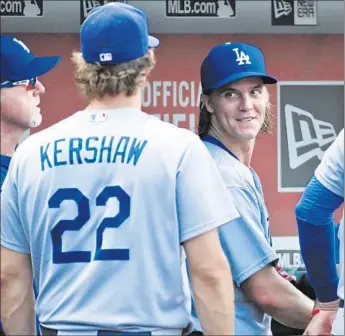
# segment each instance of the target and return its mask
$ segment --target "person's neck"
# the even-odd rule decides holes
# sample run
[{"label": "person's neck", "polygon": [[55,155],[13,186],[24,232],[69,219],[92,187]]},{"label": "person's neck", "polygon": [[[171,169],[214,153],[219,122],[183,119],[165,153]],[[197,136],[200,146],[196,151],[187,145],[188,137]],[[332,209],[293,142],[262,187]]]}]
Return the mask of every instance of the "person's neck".
[{"label": "person's neck", "polygon": [[130,108],[141,109],[141,90],[137,90],[137,91],[134,95],[130,96],[126,96],[125,94],[121,94],[116,96],[104,96],[103,98],[94,100],[91,101],[86,108],[87,109],[109,109],[126,108]]},{"label": "person's neck", "polygon": [[233,153],[239,160],[241,162],[248,167],[250,167],[253,151],[255,143],[255,139],[248,140],[244,141],[240,141],[234,138],[235,137],[226,136],[212,129],[211,129],[209,133],[209,135],[214,137],[217,139]]},{"label": "person's neck", "polygon": [[19,141],[25,130],[22,129],[12,125],[8,125],[5,121],[1,120],[1,155],[12,156]]}]

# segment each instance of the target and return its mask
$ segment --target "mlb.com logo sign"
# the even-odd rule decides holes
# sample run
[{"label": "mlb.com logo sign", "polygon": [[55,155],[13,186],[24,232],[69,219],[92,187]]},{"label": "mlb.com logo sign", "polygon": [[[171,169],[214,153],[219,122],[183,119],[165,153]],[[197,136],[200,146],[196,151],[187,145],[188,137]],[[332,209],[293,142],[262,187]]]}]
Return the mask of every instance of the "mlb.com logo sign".
[{"label": "mlb.com logo sign", "polygon": [[35,17],[39,17],[43,16],[43,0],[32,0],[28,1],[18,0],[0,0],[0,8],[1,16],[14,16]]},{"label": "mlb.com logo sign", "polygon": [[166,17],[209,17],[230,18],[234,18],[236,15],[236,0],[165,0],[166,4]]}]

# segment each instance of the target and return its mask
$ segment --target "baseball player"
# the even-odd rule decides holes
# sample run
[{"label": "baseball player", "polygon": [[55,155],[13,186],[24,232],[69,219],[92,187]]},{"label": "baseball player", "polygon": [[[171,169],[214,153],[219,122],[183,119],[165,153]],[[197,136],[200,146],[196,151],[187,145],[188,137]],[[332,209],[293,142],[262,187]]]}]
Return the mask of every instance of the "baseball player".
[{"label": "baseball player", "polygon": [[[0,74],[1,119],[1,174],[0,187],[1,189],[10,164],[11,158],[20,139],[24,132],[30,128],[39,126],[42,120],[39,106],[40,100],[40,95],[44,93],[45,89],[43,85],[37,78],[55,67],[60,60],[60,56],[35,57],[23,42],[11,36],[1,36],[0,57],[1,55]],[[0,322],[0,336],[3,331]]]},{"label": "baseball player", "polygon": [[[36,308],[43,335],[96,335],[130,333],[145,335],[180,335],[191,327],[191,319],[181,270],[184,260],[180,245],[184,247],[190,271],[197,309],[203,330],[206,334],[227,335],[233,334],[233,304],[232,279],[228,263],[220,245],[217,228],[240,216],[228,196],[214,161],[197,135],[189,131],[164,122],[141,111],[141,91],[155,63],[154,49],[160,42],[148,34],[148,19],[141,10],[123,3],[110,3],[94,9],[83,23],[80,30],[81,53],[73,53],[76,85],[89,101],[88,107],[51,127],[30,137],[17,149],[4,185],[2,203],[1,258],[2,303],[1,308],[5,329],[10,334],[31,334],[34,330],[33,303],[28,294],[32,273],[38,288]],[[5,286],[16,279],[16,287]]]},{"label": "baseball player", "polygon": [[228,190],[239,211],[241,216],[229,225],[224,225],[219,228],[221,243],[232,269],[235,291],[235,335],[270,335],[271,316],[283,324],[303,330],[308,324],[313,302],[299,291],[288,281],[279,274],[275,267],[279,257],[272,247],[268,213],[266,208],[260,179],[251,166],[251,161],[258,132],[268,133],[270,129],[269,95],[267,85],[277,83],[276,79],[266,73],[264,56],[261,50],[255,46],[242,43],[225,43],[213,47],[204,60],[201,67],[201,81],[203,93],[201,97],[199,128],[199,134],[216,163]]},{"label": "baseball player", "polygon": [[344,128],[326,152],[314,175],[308,184],[296,207],[296,214],[298,226],[301,251],[306,268],[317,297],[309,326],[305,331],[305,335],[344,335],[344,216],[341,221],[338,236],[339,240],[340,272],[340,281],[336,266],[336,251],[334,235],[333,215],[335,210],[343,204],[344,200]]},{"label": "baseball player", "polygon": [[0,52],[1,58],[0,82],[1,98],[1,187],[5,178],[10,162],[12,156],[21,136],[30,128],[40,126],[42,119],[39,106],[40,100],[40,95],[44,93],[45,89],[43,85],[37,78],[55,67],[60,60],[60,56],[35,57],[24,43],[14,37],[2,35]]}]

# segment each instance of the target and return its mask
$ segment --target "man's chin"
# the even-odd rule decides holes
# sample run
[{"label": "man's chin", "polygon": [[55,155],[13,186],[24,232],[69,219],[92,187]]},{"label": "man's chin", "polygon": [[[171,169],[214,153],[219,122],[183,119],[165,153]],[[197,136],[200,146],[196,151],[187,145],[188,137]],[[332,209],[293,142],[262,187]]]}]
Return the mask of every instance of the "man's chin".
[{"label": "man's chin", "polygon": [[242,132],[238,134],[238,138],[244,141],[254,140],[257,137],[258,133],[259,132],[253,131],[250,131],[246,132]]},{"label": "man's chin", "polygon": [[33,116],[28,125],[29,128],[35,128],[41,125],[42,121],[42,116],[40,112],[40,109],[38,109],[38,111]]}]

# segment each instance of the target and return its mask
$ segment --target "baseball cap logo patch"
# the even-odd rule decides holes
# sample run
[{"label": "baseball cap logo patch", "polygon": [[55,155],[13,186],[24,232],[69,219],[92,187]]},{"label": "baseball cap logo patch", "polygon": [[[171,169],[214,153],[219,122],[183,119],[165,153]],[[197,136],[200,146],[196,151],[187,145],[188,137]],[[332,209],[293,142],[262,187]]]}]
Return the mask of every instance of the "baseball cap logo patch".
[{"label": "baseball cap logo patch", "polygon": [[251,64],[250,58],[249,55],[245,54],[245,52],[243,51],[239,51],[239,48],[234,48],[233,50],[236,54],[237,58],[236,59],[236,63],[237,61],[238,65]]},{"label": "baseball cap logo patch", "polygon": [[101,53],[100,56],[100,60],[101,62],[112,61],[112,54],[110,53]]}]

